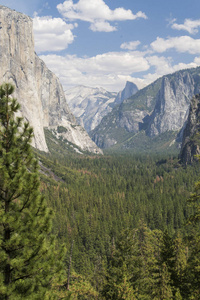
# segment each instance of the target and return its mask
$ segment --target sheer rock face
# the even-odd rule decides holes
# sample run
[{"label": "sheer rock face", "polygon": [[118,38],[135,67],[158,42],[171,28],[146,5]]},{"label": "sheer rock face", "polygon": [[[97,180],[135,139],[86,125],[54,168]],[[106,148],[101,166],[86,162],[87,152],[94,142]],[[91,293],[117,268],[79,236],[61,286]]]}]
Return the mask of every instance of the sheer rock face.
[{"label": "sheer rock face", "polygon": [[152,114],[150,124],[147,133],[149,136],[153,136],[158,135],[167,131],[179,131],[182,127],[187,119],[189,109],[190,101],[195,92],[195,84],[194,79],[187,71],[184,73],[177,73],[177,76],[174,77],[173,80],[168,77],[163,77],[161,87],[158,93],[155,108]]},{"label": "sheer rock face", "polygon": [[0,6],[0,83],[7,82],[11,82],[16,86],[15,95],[21,106],[21,113],[25,119],[27,119],[34,130],[34,137],[33,146],[43,151],[48,151],[45,139],[43,128],[55,129],[59,126],[64,126],[67,130],[64,135],[64,138],[80,147],[81,149],[96,153],[103,153],[90,138],[82,127],[77,124],[75,118],[69,110],[62,87],[57,77],[47,68],[45,64],[36,54],[34,50],[34,44],[32,19],[26,15],[22,14],[3,6]]},{"label": "sheer rock face", "polygon": [[[166,132],[173,132],[177,133],[181,131],[178,136],[177,142],[182,142],[182,136],[183,128],[188,116],[189,111],[190,101],[194,95],[200,93],[200,67],[184,70],[164,76],[158,79],[153,83],[136,93],[135,95],[128,99],[123,101],[121,105],[116,110],[104,117],[99,125],[90,135],[97,144],[98,146],[105,145],[111,146],[115,144],[122,144],[125,140],[120,139],[122,134],[127,136],[128,139],[132,138],[141,131],[144,131],[147,136],[152,138],[163,134]],[[108,139],[114,138],[114,143],[107,145],[104,140],[105,135],[107,140]],[[117,130],[120,130],[121,135],[116,134]]]},{"label": "sheer rock face", "polygon": [[118,94],[115,100],[115,104],[119,104],[123,102],[124,100],[129,98],[133,95],[137,93],[138,89],[138,87],[132,82],[127,81],[124,89],[118,93]]},{"label": "sheer rock face", "polygon": [[195,95],[192,99],[190,107],[188,119],[185,127],[183,133],[183,138],[182,145],[180,153],[180,159],[182,163],[186,164],[190,164],[194,161],[198,160],[199,159],[195,156],[200,154],[200,95]]}]

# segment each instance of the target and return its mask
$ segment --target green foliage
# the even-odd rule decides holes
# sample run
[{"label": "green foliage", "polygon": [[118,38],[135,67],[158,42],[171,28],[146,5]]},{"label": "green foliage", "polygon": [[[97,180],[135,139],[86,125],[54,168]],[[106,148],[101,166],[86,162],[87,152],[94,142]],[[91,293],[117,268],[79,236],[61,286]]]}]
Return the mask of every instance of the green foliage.
[{"label": "green foliage", "polygon": [[160,77],[159,79],[154,82],[146,87],[140,90],[134,95],[128,99],[123,102],[122,109],[124,111],[129,111],[134,109],[145,110],[146,110],[150,112],[154,109],[156,101],[156,96],[160,88],[162,80]]},{"label": "green foliage", "polygon": [[[48,206],[55,212],[52,229],[59,242],[64,242],[67,250],[67,258],[70,258],[70,244],[74,241],[72,260],[72,274],[69,292],[65,286],[59,287],[56,292],[79,299],[95,298],[100,299],[190,299],[193,292],[198,293],[192,282],[199,284],[192,274],[192,269],[197,262],[192,261],[192,252],[197,258],[197,242],[194,249],[186,242],[185,235],[191,234],[190,229],[183,227],[190,213],[197,211],[194,207],[187,207],[187,200],[193,187],[199,176],[199,165],[183,167],[179,165],[176,157],[159,155],[153,156],[138,156],[130,154],[123,154],[98,156],[84,154],[80,155],[71,151],[66,141],[56,140],[50,132],[46,131],[47,141],[51,154],[38,153],[42,173],[40,175],[42,183],[41,190],[48,202]],[[87,289],[91,290],[91,294],[87,294]],[[133,233],[135,238],[131,240]]]},{"label": "green foliage", "polygon": [[[46,293],[50,288],[50,284],[52,277],[60,270],[60,261],[61,257],[57,257],[57,263],[54,258],[55,252],[54,240],[48,236],[51,229],[51,212],[46,206],[44,197],[40,194],[39,187],[39,182],[38,165],[32,154],[30,144],[33,132],[28,123],[23,123],[23,119],[15,116],[19,108],[17,101],[11,97],[14,89],[12,85],[5,84],[0,87],[0,298],[12,300],[23,299],[46,299]],[[54,297],[48,297],[49,300]]]},{"label": "green foliage", "polygon": [[[98,299],[98,293],[91,284],[91,283],[84,278],[80,275],[74,272],[73,272],[71,277],[70,288],[71,289],[67,289],[67,281],[63,278],[61,281],[57,282],[57,278],[54,278],[53,285],[53,289],[56,296],[56,299],[75,300],[89,300]],[[50,297],[52,291],[48,292],[48,297]],[[67,274],[65,274],[65,277],[67,277]]]},{"label": "green foliage", "polygon": [[57,132],[60,133],[66,133],[67,131],[67,129],[66,128],[62,126],[58,126],[57,128]]},{"label": "green foliage", "polygon": [[[50,153],[35,151],[40,163],[40,174],[37,162],[34,158],[30,144],[33,133],[28,124],[14,115],[20,107],[11,96],[14,88],[10,85],[2,85],[0,89],[0,289],[0,299],[16,300],[21,299],[111,299],[164,300],[199,299],[200,273],[200,236],[199,232],[200,210],[200,182],[196,184],[194,193],[190,196],[194,183],[199,177],[199,164],[185,168],[179,165],[176,157],[168,156],[135,156],[130,153],[113,155],[98,156],[85,153],[78,155],[79,149],[63,139],[57,140],[51,131],[45,130],[48,145]],[[175,137],[169,132],[159,140],[155,140],[155,144],[162,148],[164,143]],[[144,153],[148,148],[148,140],[142,139],[138,134],[138,143],[144,141]],[[61,246],[64,242],[66,250],[65,262],[63,262]],[[68,265],[72,258],[70,278],[67,273]],[[52,240],[52,233],[56,236],[56,240]],[[53,211],[53,226],[51,226],[52,212]],[[64,275],[60,279],[60,269]],[[188,218],[188,226],[184,226]],[[129,139],[129,144],[134,141]],[[63,127],[57,130],[63,131]]]},{"label": "green foliage", "polygon": [[126,231],[121,235],[117,244],[113,243],[112,247],[111,256],[110,254],[108,269],[106,277],[106,282],[103,289],[102,294],[107,299],[135,299],[136,293],[131,284],[132,277],[135,275],[133,274],[134,268],[134,241],[132,237],[134,233]]},{"label": "green foliage", "polygon": [[[191,210],[187,205],[187,199],[193,186],[199,175],[199,165],[184,168],[179,165],[176,158],[170,157],[165,158],[139,157],[130,155],[94,156],[71,154],[64,149],[62,153],[54,150],[51,155],[39,153],[41,168],[45,174],[41,174],[42,184],[42,192],[48,200],[48,205],[55,211],[53,231],[59,240],[65,243],[67,250],[67,257],[71,256],[69,246],[74,239],[74,245],[72,263],[73,272],[77,273],[100,294],[97,299],[113,297],[147,299],[174,299],[184,297],[186,267],[187,263],[187,245],[183,242],[182,233],[188,232],[184,228],[184,224]],[[129,228],[130,232],[136,232],[131,255],[126,254],[127,240],[123,241],[125,227]],[[119,266],[115,267],[114,256],[111,260],[114,243],[116,248],[115,258]],[[78,278],[74,277],[73,285],[78,283]],[[144,220],[145,225],[139,220]],[[103,288],[104,294],[100,293]],[[167,229],[166,233],[161,233]]]},{"label": "green foliage", "polygon": [[[105,297],[105,299],[144,299],[148,300],[153,299],[172,299],[172,289],[170,285],[170,275],[165,263],[160,264],[160,252],[162,241],[162,232],[157,230],[153,231],[149,230],[142,222],[137,229],[125,231],[120,237],[111,256],[108,271],[107,280],[104,286],[102,293]],[[121,286],[124,286],[124,282],[126,282],[126,287],[125,291],[129,290],[130,298],[126,298],[126,294],[121,298]]]},{"label": "green foliage", "polygon": [[187,291],[186,293],[190,295],[190,299],[199,299],[200,291],[200,181],[198,181],[195,186],[194,192],[193,192],[188,200],[188,203],[192,210],[190,215],[188,219],[187,226],[189,229],[187,240],[189,256],[186,271],[185,290]]},{"label": "green foliage", "polygon": [[158,154],[162,153],[162,155],[168,154],[177,155],[179,150],[178,149],[178,145],[176,141],[177,132],[170,131],[163,133],[158,136],[152,137],[147,136],[144,130],[142,130],[134,135],[129,133],[130,134],[124,134],[123,130],[121,129],[116,129],[116,134],[117,136],[117,131],[122,131],[123,136],[123,140],[119,142],[106,151],[109,152],[118,152],[122,151],[130,153],[135,153],[137,156],[137,153],[149,155],[158,153]]}]

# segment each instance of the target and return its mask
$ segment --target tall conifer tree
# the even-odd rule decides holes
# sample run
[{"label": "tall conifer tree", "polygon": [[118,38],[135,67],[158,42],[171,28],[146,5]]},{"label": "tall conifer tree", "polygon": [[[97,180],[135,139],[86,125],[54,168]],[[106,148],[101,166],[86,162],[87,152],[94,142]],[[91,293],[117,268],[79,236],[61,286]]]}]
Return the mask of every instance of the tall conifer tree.
[{"label": "tall conifer tree", "polygon": [[200,299],[200,243],[200,181],[198,181],[195,186],[195,188],[194,193],[189,197],[188,202],[193,211],[190,216],[187,224],[190,230],[189,233],[188,240],[189,252],[186,271],[186,280],[185,278],[187,290],[185,287],[186,292],[187,291],[186,295],[190,295],[190,299]]},{"label": "tall conifer tree", "polygon": [[54,254],[54,242],[48,236],[50,232],[51,216],[51,212],[47,209],[44,198],[40,193],[39,187],[38,164],[33,156],[30,144],[33,133],[33,129],[29,127],[28,123],[23,122],[23,119],[15,116],[20,107],[17,101],[11,95],[15,88],[10,84],[3,84],[0,88],[0,299],[10,300],[25,299],[51,299],[51,293],[47,295],[54,272],[58,271],[61,266],[55,265]]}]

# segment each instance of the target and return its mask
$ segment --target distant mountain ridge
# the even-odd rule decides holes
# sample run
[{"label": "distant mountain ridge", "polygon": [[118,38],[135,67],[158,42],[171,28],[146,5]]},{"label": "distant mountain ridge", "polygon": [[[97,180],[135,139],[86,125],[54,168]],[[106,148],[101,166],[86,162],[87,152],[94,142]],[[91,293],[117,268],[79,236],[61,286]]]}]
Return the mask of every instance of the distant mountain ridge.
[{"label": "distant mountain ridge", "polygon": [[[189,69],[179,71],[172,74],[166,75],[158,79],[154,82],[143,89],[138,91],[136,94],[129,98],[113,109],[113,111],[103,118],[101,122],[90,134],[92,138],[99,147],[104,148],[115,147],[115,149],[126,149],[137,148],[135,141],[138,141],[138,135],[148,140],[150,145],[153,138],[164,134],[166,139],[166,133],[172,133],[173,140],[169,141],[168,146],[173,144],[177,135],[183,127],[187,119],[189,110],[190,102],[192,98],[195,94],[199,94],[200,90],[200,67]],[[137,151],[141,151],[139,147]]]},{"label": "distant mountain ridge", "polygon": [[87,132],[89,132],[97,127],[101,121],[103,117],[107,115],[108,113],[112,111],[113,107],[121,103],[125,99],[129,98],[138,91],[137,86],[131,82],[127,82],[125,88],[117,94],[117,93],[113,92],[109,92],[102,88],[94,88],[83,86],[77,86],[73,88],[66,91],[65,92],[66,99],[69,106],[71,110],[75,116],[79,124],[85,128]]},{"label": "distant mountain ridge", "polygon": [[43,151],[48,152],[44,131],[44,127],[50,129],[58,138],[62,138],[73,144],[83,151],[89,151],[93,153],[103,153],[95,144],[88,135],[86,131],[77,123],[75,118],[68,107],[62,87],[57,77],[47,68],[45,64],[36,54],[34,50],[34,42],[32,20],[30,17],[0,5],[0,21],[1,25],[0,30],[0,79],[1,83],[6,82],[12,83],[15,87],[15,96],[21,105],[21,114],[25,119],[29,121],[34,130],[34,135],[33,146]]},{"label": "distant mountain ridge", "polygon": [[66,100],[71,110],[75,116],[79,124],[85,128],[87,132],[88,132],[95,128],[99,124],[101,120],[106,114],[112,110],[112,105],[117,95],[117,93],[108,92],[102,88],[94,88],[83,86],[77,86],[69,90],[65,91]]}]

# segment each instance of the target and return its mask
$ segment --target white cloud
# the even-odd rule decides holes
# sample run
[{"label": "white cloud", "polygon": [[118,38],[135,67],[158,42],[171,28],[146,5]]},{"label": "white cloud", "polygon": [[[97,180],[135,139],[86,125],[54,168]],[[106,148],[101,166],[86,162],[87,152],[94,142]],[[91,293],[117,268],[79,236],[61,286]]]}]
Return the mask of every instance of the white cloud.
[{"label": "white cloud", "polygon": [[[160,77],[164,76],[165,75],[173,73],[177,71],[190,68],[194,68],[200,65],[200,59],[198,63],[194,60],[195,61],[188,64],[182,63],[181,63],[172,66],[171,64],[167,65],[162,69],[162,66],[158,67],[155,65],[154,64],[155,70],[155,72],[146,74],[143,76],[143,80],[141,83],[141,87],[143,82],[143,86],[145,86],[153,82]],[[158,56],[158,60],[159,62],[159,58]],[[134,82],[136,82],[135,80]]]},{"label": "white cloud", "polygon": [[47,65],[60,79],[65,89],[67,89],[75,85],[80,84],[95,87],[97,86],[106,88],[111,91],[118,91],[124,87],[126,80],[131,80],[131,75],[134,71],[134,73],[145,71],[149,69],[149,65],[147,61],[144,57],[144,54],[139,52],[111,52],[98,55],[93,57],[83,58],[75,56],[68,55],[64,57],[56,55],[51,55],[41,56],[41,59],[43,59]]},{"label": "white cloud", "polygon": [[96,22],[91,24],[89,28],[93,31],[96,32],[94,31],[105,32],[112,32],[117,30],[116,27],[109,25],[111,24],[105,21],[96,21]]},{"label": "white cloud", "polygon": [[148,55],[147,60],[150,65],[151,66],[155,68],[155,74],[156,72],[157,76],[161,76],[168,73],[171,73],[172,69],[171,65],[172,61],[171,57],[167,57],[161,56],[161,57],[154,55],[153,56],[149,56]]},{"label": "white cloud", "polygon": [[121,45],[120,47],[121,49],[134,50],[140,45],[140,41],[137,40],[137,41],[126,42],[122,44]]},{"label": "white cloud", "polygon": [[180,30],[184,30],[190,33],[190,34],[194,34],[198,33],[198,27],[200,27],[200,19],[196,20],[186,19],[185,20],[183,24],[179,24],[175,23],[176,19],[174,19],[172,23],[172,24],[171,28],[173,29]]},{"label": "white cloud", "polygon": [[178,37],[170,37],[166,39],[160,38],[159,37],[153,42],[151,44],[152,49],[157,52],[162,53],[170,49],[174,49],[178,52],[182,52],[182,53],[186,52],[192,54],[199,54],[200,52],[200,39],[194,39],[188,36],[182,36]]},{"label": "white cloud", "polygon": [[121,7],[116,9],[112,10],[108,7],[103,0],[79,0],[75,5],[72,0],[69,0],[56,6],[61,15],[67,19],[74,20],[79,20],[86,21],[91,23],[90,29],[94,31],[115,31],[116,27],[110,25],[107,21],[117,21],[134,20],[138,18],[142,18],[147,19],[147,17],[144,13],[140,11],[135,14],[134,15],[130,9],[127,10]]},{"label": "white cloud", "polygon": [[35,39],[35,46],[36,52],[41,53],[41,52],[50,51],[60,51],[65,49],[73,42],[75,37],[72,32],[72,29],[77,26],[77,24],[73,25],[72,24],[68,24],[60,18],[52,18],[51,16],[43,17],[38,17],[36,14],[33,20],[33,27]]},{"label": "white cloud", "polygon": [[[151,55],[147,52],[142,52],[134,51],[132,52],[112,52],[106,53],[92,57],[88,57],[84,58],[73,55],[68,55],[64,57],[63,56],[53,55],[40,56],[51,70],[58,76],[65,90],[77,85],[84,85],[92,87],[102,87],[110,91],[119,91],[124,88],[126,81],[133,81],[140,89],[151,83],[161,76],[178,71],[178,70],[196,67],[200,65],[200,56],[197,56],[194,61],[187,64],[183,63],[180,63],[173,65],[173,61],[171,57],[167,57],[154,55]],[[137,72],[144,72],[144,75],[137,76]]]},{"label": "white cloud", "polygon": [[175,72],[182,69],[192,68],[197,66],[197,64],[195,61],[188,64],[183,63],[179,63],[176,65],[172,65],[173,61],[171,57],[163,57],[165,56],[160,57],[155,55],[156,56],[150,56],[146,58],[148,62],[150,65],[151,66],[155,67],[155,71],[154,75],[155,75],[158,77]]},{"label": "white cloud", "polygon": [[195,63],[198,65],[200,65],[200,57],[195,57],[194,62]]}]

